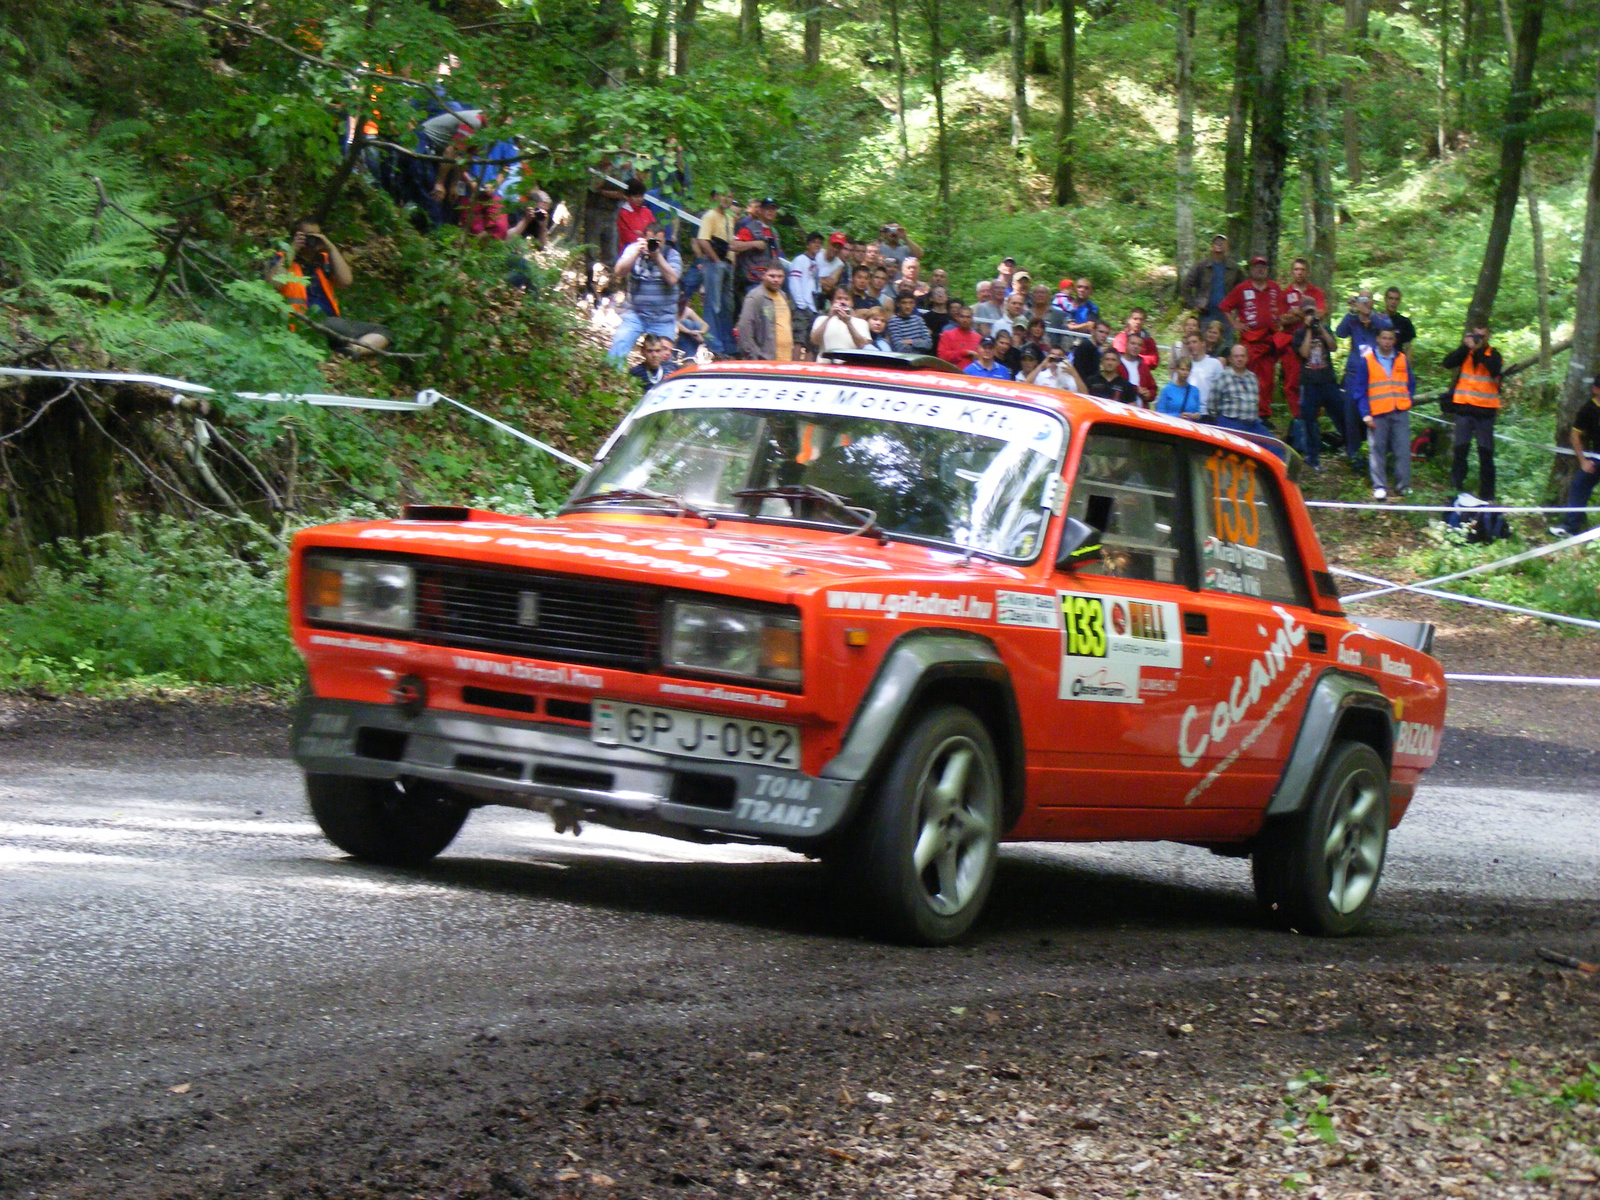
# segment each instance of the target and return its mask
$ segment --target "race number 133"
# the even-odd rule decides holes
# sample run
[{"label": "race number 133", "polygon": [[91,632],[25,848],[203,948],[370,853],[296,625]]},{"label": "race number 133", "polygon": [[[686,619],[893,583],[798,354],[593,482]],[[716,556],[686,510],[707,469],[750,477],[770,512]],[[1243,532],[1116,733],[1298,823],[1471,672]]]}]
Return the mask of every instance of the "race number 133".
[{"label": "race number 133", "polygon": [[1061,600],[1063,623],[1066,639],[1067,656],[1104,658],[1107,650],[1104,622],[1104,606],[1101,598],[1070,595],[1062,595]]}]

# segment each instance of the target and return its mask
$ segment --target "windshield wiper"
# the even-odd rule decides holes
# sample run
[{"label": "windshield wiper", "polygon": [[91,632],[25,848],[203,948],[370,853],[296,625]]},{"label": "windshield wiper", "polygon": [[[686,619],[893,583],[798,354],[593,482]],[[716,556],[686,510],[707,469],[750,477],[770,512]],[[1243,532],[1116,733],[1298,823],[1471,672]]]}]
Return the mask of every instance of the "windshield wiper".
[{"label": "windshield wiper", "polygon": [[610,491],[590,493],[569,501],[566,507],[570,509],[603,502],[636,502],[645,501],[658,503],[671,508],[677,516],[691,516],[705,521],[708,527],[715,527],[717,516],[698,510],[679,497],[643,489],[616,489]]},{"label": "windshield wiper", "polygon": [[743,489],[732,493],[733,497],[743,499],[776,499],[819,502],[861,523],[852,533],[873,537],[882,544],[888,544],[888,536],[878,524],[876,511],[852,504],[847,498],[810,484],[796,484],[783,486]]}]

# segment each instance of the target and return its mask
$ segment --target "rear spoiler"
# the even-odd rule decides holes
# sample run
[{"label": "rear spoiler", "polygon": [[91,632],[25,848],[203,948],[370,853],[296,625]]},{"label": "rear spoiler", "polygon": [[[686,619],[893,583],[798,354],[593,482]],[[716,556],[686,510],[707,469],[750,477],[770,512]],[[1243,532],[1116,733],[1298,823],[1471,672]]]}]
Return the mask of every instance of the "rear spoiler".
[{"label": "rear spoiler", "polygon": [[1352,617],[1353,623],[1369,632],[1431,656],[1435,626],[1430,622],[1409,621],[1378,617]]}]

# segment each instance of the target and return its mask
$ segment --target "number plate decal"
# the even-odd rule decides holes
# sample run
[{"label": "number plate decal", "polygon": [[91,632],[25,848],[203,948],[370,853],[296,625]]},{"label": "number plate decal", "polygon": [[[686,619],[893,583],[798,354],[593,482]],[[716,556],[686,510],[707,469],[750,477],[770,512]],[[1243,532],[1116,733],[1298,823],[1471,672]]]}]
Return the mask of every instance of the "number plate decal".
[{"label": "number plate decal", "polygon": [[656,752],[717,761],[749,763],[791,770],[800,769],[800,734],[797,727],[718,715],[611,701],[598,701],[593,708],[592,739],[596,744],[629,746]]},{"label": "number plate decal", "polygon": [[1057,592],[1061,620],[1062,650],[1059,699],[1141,704],[1143,691],[1167,692],[1170,677],[1145,675],[1148,669],[1175,670],[1182,668],[1183,641],[1179,614],[1176,603],[1092,594]]}]

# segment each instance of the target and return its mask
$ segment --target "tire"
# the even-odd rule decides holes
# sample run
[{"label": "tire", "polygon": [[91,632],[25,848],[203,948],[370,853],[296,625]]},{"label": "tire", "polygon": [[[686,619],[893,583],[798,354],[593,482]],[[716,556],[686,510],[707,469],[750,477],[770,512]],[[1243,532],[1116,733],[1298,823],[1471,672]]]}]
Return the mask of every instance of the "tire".
[{"label": "tire", "polygon": [[833,861],[845,910],[859,913],[889,939],[924,945],[946,945],[966,935],[985,905],[995,874],[1002,807],[1001,773],[993,743],[984,724],[965,707],[946,706],[924,712],[915,722],[876,789],[867,812]]},{"label": "tire", "polygon": [[1333,745],[1308,803],[1300,812],[1270,821],[1258,839],[1251,858],[1257,900],[1271,922],[1283,928],[1320,936],[1348,936],[1363,927],[1376,894],[1384,862],[1389,821],[1389,775],[1381,757],[1370,745],[1346,740]]},{"label": "tire", "polygon": [[413,867],[427,863],[445,849],[459,832],[469,811],[467,806],[443,795],[426,784],[307,773],[306,786],[310,810],[325,836],[337,847],[359,860],[390,866]]}]

